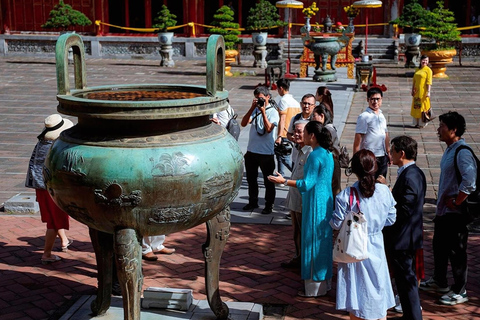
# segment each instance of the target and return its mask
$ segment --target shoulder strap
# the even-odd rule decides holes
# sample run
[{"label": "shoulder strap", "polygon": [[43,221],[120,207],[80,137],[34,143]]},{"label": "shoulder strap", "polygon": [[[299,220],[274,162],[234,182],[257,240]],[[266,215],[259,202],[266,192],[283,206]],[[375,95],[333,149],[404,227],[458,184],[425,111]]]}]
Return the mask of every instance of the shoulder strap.
[{"label": "shoulder strap", "polygon": [[358,207],[358,208],[360,212],[360,207],[358,194],[356,188],[352,187],[350,187],[350,194],[349,199],[350,211],[353,207],[353,199],[354,195],[356,199],[356,203]]},{"label": "shoulder strap", "polygon": [[[476,161],[477,165],[477,171],[480,167],[480,162],[479,160],[473,151],[469,146],[465,145],[461,145],[455,150],[454,161],[454,165],[457,181],[460,185],[461,180],[461,176],[460,172],[458,168],[457,159],[458,154],[460,150],[465,149],[469,150],[472,154]],[[478,171],[477,173],[477,181],[478,179]]]}]

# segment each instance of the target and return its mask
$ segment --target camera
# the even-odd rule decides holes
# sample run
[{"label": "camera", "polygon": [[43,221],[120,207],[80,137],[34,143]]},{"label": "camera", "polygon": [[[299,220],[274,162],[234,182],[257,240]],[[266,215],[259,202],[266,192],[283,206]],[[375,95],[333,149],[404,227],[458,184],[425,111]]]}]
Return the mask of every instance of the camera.
[{"label": "camera", "polygon": [[257,106],[262,107],[265,105],[265,99],[260,97],[257,99]]}]

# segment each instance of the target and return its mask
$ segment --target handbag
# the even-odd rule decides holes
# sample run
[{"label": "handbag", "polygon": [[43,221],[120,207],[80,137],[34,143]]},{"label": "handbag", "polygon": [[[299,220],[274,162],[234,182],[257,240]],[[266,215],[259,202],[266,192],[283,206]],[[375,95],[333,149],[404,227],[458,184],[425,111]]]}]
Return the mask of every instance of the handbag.
[{"label": "handbag", "polygon": [[[343,263],[352,263],[362,261],[368,258],[368,253],[367,249],[368,239],[367,220],[360,210],[359,199],[357,191],[354,187],[350,187],[349,207],[349,211],[344,220],[334,244],[333,253],[333,261]],[[353,212],[353,198],[355,195],[358,212]]]},{"label": "handbag", "polygon": [[341,146],[343,147],[340,147],[340,152],[338,156],[338,160],[339,162],[340,168],[348,168],[349,166],[350,159],[349,154],[346,147],[345,146]]},{"label": "handbag", "polygon": [[431,121],[435,118],[435,116],[432,110],[432,108],[431,107],[428,111],[422,112],[422,121],[425,123],[427,123]]}]

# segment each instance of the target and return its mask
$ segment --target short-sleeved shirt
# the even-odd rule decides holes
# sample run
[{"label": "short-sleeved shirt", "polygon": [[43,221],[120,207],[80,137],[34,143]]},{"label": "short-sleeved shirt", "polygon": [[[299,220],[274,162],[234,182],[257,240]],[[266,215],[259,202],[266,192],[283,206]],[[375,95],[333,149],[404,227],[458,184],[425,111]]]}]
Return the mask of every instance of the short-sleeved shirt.
[{"label": "short-sleeved shirt", "polygon": [[385,140],[387,131],[387,125],[386,120],[381,110],[380,109],[377,115],[371,108],[367,108],[367,109],[359,115],[357,119],[356,130],[355,132],[364,135],[360,145],[360,149],[366,149],[372,151],[375,155],[377,157],[385,156],[386,152]]},{"label": "short-sleeved shirt", "polygon": [[307,118],[303,118],[302,113],[299,113],[292,117],[288,128],[288,133],[293,134],[295,129],[295,122],[300,121],[298,120],[303,120],[310,121],[312,117],[313,113]]},{"label": "short-sleeved shirt", "polygon": [[286,113],[285,122],[284,132],[279,132],[279,135],[283,137],[287,137],[286,136],[291,119],[297,114],[302,112],[301,111],[301,110],[299,102],[295,100],[291,94],[286,94],[282,96],[281,96],[277,103],[278,104],[279,112],[284,112]]},{"label": "short-sleeved shirt", "polygon": [[269,104],[266,108],[266,114],[267,118],[274,126],[271,132],[267,132],[264,126],[263,117],[260,110],[256,107],[251,116],[251,124],[249,134],[249,139],[247,149],[247,151],[254,153],[266,155],[274,155],[274,147],[275,141],[277,137],[277,128],[279,120],[279,115],[276,109]]}]

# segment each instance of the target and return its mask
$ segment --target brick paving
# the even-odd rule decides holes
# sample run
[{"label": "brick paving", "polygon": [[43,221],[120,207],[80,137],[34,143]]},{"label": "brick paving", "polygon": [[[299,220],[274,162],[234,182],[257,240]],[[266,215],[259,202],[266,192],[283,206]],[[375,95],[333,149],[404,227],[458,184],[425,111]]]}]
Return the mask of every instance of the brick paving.
[{"label": "brick paving", "polygon": [[[45,228],[38,216],[13,216],[1,215],[0,240],[2,248],[0,252],[0,319],[58,319],[79,296],[96,294],[96,262],[86,226],[72,220],[68,236],[75,241],[68,253],[58,253],[65,261],[45,266],[40,264]],[[222,259],[220,288],[223,300],[286,306],[284,319],[348,319],[347,314],[335,311],[335,289],[322,299],[307,299],[296,297],[296,292],[302,287],[298,273],[281,269],[279,264],[294,254],[290,226],[252,224],[234,224]],[[0,204],[20,192],[30,191],[23,187],[26,166],[37,135],[41,131],[43,118],[56,111],[56,84],[54,60],[49,58],[36,59],[16,57],[0,57]],[[419,165],[427,175],[428,190],[425,219],[425,252],[426,274],[430,277],[433,262],[431,248],[432,228],[431,219],[433,215],[439,172],[439,162],[445,146],[436,137],[437,120],[422,130],[411,128],[409,115],[411,79],[404,74],[409,71],[398,65],[382,65],[377,68],[378,83],[388,86],[383,105],[391,136],[408,133],[419,141]],[[172,256],[161,256],[158,262],[144,262],[144,286],[192,288],[196,299],[205,299],[204,279],[201,246],[205,239],[205,226],[201,225],[195,228],[167,236],[168,245],[178,250]],[[124,83],[167,83],[204,84],[205,63],[201,61],[179,61],[174,69],[161,69],[155,60],[98,60],[88,59],[87,64],[87,80],[89,86]],[[449,79],[433,81],[432,104],[437,115],[449,110],[457,110],[466,117],[468,123],[465,138],[480,155],[480,86],[480,63],[465,60],[463,68],[453,63],[448,69]],[[469,278],[467,289],[470,301],[459,306],[447,307],[437,303],[438,295],[421,292],[424,319],[480,319],[480,239],[479,234],[471,234],[469,241]],[[263,81],[263,75],[242,75],[226,79],[226,87],[230,92],[230,101],[240,115],[247,110],[254,86]],[[355,94],[340,142],[351,149],[356,117],[367,105],[364,92]],[[235,69],[248,72],[258,70],[247,66],[248,61],[244,61],[244,65]],[[396,175],[396,168],[391,168],[389,179],[393,185]],[[344,178],[344,186],[352,183],[354,177]],[[399,315],[389,311],[389,317]]]}]

